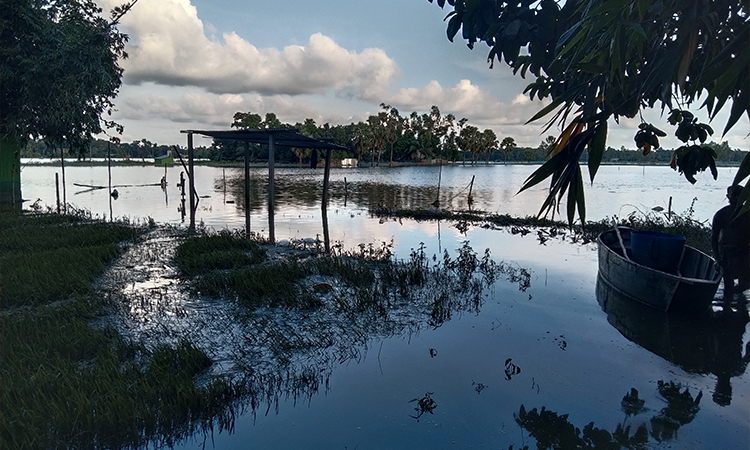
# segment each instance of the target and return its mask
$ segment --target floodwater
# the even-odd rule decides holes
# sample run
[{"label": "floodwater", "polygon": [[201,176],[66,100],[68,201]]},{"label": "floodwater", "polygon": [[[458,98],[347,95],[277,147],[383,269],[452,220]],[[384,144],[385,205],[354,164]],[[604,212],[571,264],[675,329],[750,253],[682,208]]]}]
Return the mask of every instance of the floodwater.
[{"label": "floodwater", "polygon": [[[550,235],[548,231],[515,234],[507,229],[470,228],[462,232],[453,223],[381,220],[370,215],[375,208],[426,208],[439,197],[441,206],[464,210],[471,180],[475,209],[519,216],[534,215],[544,196],[544,187],[514,195],[534,166],[465,167],[332,170],[332,196],[327,215],[330,239],[352,249],[361,243],[392,242],[395,256],[403,259],[422,242],[428,256],[454,253],[466,240],[480,256],[488,248],[494,261],[529,272],[528,286],[501,277],[485,290],[477,308],[454,311],[447,321],[432,325],[422,311],[392,311],[388,327],[358,323],[350,329],[321,317],[316,330],[333,340],[336,355],[297,354],[284,369],[295,380],[307,379],[307,385],[279,382],[266,403],[237,416],[233,430],[183,440],[177,448],[311,448],[354,449],[430,448],[547,448],[546,443],[558,442],[562,448],[611,442],[646,442],[646,448],[747,448],[750,441],[750,340],[746,307],[734,314],[690,318],[653,311],[618,297],[597,281],[596,245],[573,243],[570,236]],[[706,222],[723,203],[725,190],[737,169],[721,167],[718,182],[703,173],[695,187],[666,167],[604,166],[587,192],[588,219],[596,220],[660,206],[684,213],[695,198],[693,218]],[[123,333],[136,339],[140,333],[158,339],[158,328],[196,332],[179,319],[207,313],[229,336],[236,331],[220,321],[230,315],[216,300],[191,298],[175,279],[164,282],[153,268],[163,267],[171,249],[169,236],[155,235],[148,255],[135,248],[127,257],[142,261],[139,278],[121,289],[128,305],[120,319]],[[323,235],[320,202],[322,170],[276,169],[275,239],[299,239]],[[198,221],[216,230],[244,227],[241,169],[197,167]],[[114,217],[151,218],[160,223],[181,224],[178,167],[167,168],[167,191],[158,186],[120,188],[112,207]],[[109,217],[109,198],[106,189],[87,190],[71,183],[107,186],[107,167],[70,167],[66,169],[68,202]],[[54,174],[60,167],[27,165],[22,172],[23,197],[55,205]],[[265,194],[266,169],[252,169],[251,230],[267,237],[269,226]],[[213,320],[202,320],[200,332],[206,336],[207,351],[228,368],[243,348],[228,349]],[[113,185],[158,183],[165,170],[154,167],[117,167],[112,169]],[[304,319],[287,312],[262,311],[266,328],[304,326]],[[142,296],[138,289],[158,292],[145,307],[126,299]]]}]

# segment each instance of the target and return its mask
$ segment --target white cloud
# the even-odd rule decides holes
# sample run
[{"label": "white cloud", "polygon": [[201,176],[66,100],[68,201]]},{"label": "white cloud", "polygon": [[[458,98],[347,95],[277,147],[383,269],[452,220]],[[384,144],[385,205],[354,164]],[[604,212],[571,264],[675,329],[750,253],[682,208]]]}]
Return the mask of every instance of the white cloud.
[{"label": "white cloud", "polygon": [[[333,91],[340,95],[371,99],[380,95],[401,73],[394,61],[379,48],[368,48],[358,53],[341,47],[330,38],[319,33],[313,34],[304,46],[291,45],[279,50],[275,48],[259,49],[233,32],[223,34],[221,40],[206,37],[207,31],[213,38],[214,26],[205,26],[198,16],[196,8],[187,0],[140,0],[123,19],[121,27],[132,38],[127,50],[130,57],[123,62],[125,83],[138,85],[147,82],[173,86],[196,86],[216,94],[237,93],[250,93],[298,95]],[[108,7],[112,0],[101,0]]]},{"label": "white cloud", "polygon": [[206,127],[217,127],[228,128],[235,113],[239,111],[249,111],[263,115],[267,112],[273,112],[283,121],[293,123],[311,117],[321,124],[324,119],[316,108],[304,101],[288,96],[271,96],[230,94],[216,95],[203,92],[194,89],[170,88],[164,93],[151,93],[129,96],[118,101],[118,110],[114,117],[117,120],[123,119],[132,120],[164,120],[177,123],[189,123],[200,124]]}]

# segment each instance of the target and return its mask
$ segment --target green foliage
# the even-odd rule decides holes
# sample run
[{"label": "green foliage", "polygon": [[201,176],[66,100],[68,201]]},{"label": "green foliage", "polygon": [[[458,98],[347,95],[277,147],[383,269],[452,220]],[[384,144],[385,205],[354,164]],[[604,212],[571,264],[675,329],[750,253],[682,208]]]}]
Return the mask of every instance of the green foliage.
[{"label": "green foliage", "polygon": [[[569,215],[577,205],[581,221],[585,223],[582,189],[577,168],[584,151],[588,151],[590,175],[593,180],[606,142],[606,124],[609,118],[634,118],[642,109],[657,106],[681,117],[675,133],[683,140],[705,140],[712,131],[707,125],[697,123],[681,109],[698,103],[713,120],[727,103],[732,105],[724,133],[730,130],[742,116],[750,113],[750,90],[747,83],[750,67],[748,4],[743,0],[704,1],[583,0],[560,2],[551,0],[514,2],[487,0],[468,1],[446,0],[454,8],[448,15],[447,36],[452,41],[459,32],[471,49],[480,40],[490,47],[488,58],[490,62],[505,60],[514,72],[535,77],[525,91],[531,98],[550,99],[550,103],[529,120],[534,121],[551,115],[546,128],[558,123],[562,131],[552,152],[551,167],[545,165],[527,180],[522,190],[550,178],[550,192],[541,212],[550,210],[568,191]],[[647,123],[639,131],[635,141],[647,152],[658,145],[659,130]],[[688,158],[679,166],[687,176],[712,165],[703,160],[714,155],[705,152],[700,158]],[[444,8],[445,0],[438,0],[438,5]]]},{"label": "green foliage", "polygon": [[89,325],[105,308],[106,300],[97,296],[90,287],[94,278],[117,251],[117,241],[134,237],[141,231],[120,225],[86,221],[70,216],[3,213],[0,217],[1,264],[3,305],[0,347],[0,393],[3,417],[0,423],[0,447],[17,449],[36,448],[132,448],[170,446],[183,437],[212,428],[215,423],[224,428],[232,426],[232,403],[241,393],[222,378],[210,379],[198,385],[194,379],[211,365],[211,361],[203,351],[184,341],[172,347],[162,346],[151,349],[124,341],[114,330]]},{"label": "green foliage", "polygon": [[[79,0],[62,2],[47,0],[8,0],[0,4],[0,25],[2,46],[0,50],[1,79],[0,102],[0,134],[23,142],[29,137],[39,137],[56,144],[68,143],[71,148],[82,149],[93,135],[102,132],[100,119],[103,114],[111,112],[114,106],[112,102],[120,87],[123,70],[119,65],[119,59],[127,56],[124,50],[127,37],[116,29],[117,21],[135,2],[113,9],[110,21],[105,19],[95,1]],[[115,127],[122,133],[122,127],[110,121],[104,120],[105,127]]]}]

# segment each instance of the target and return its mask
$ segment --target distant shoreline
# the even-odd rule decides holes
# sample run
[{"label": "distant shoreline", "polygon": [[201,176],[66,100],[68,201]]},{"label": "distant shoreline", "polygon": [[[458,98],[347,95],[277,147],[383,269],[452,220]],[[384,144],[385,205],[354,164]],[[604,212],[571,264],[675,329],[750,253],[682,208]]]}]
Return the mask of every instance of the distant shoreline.
[{"label": "distant shoreline", "polygon": [[[546,161],[532,161],[528,162],[516,161],[508,161],[507,164],[502,162],[492,162],[488,165],[483,162],[472,165],[459,162],[441,164],[445,166],[455,166],[478,167],[513,165],[542,165]],[[409,163],[399,162],[390,167],[387,163],[376,166],[367,165],[358,167],[343,167],[339,165],[331,165],[335,168],[376,168],[381,169],[417,166],[440,166],[440,163]],[[61,167],[60,158],[44,160],[36,158],[22,158],[22,168],[28,166],[48,166]],[[244,167],[244,163],[240,161],[213,161],[201,159],[193,161],[195,165],[218,167]],[[108,166],[108,161],[95,161],[72,159],[65,159],[65,165],[69,167],[87,167]],[[113,160],[110,166],[144,166],[165,167],[161,165],[157,165],[152,161],[132,160],[128,161],[122,160]],[[669,166],[664,162],[604,162],[600,165],[615,166]],[[287,168],[309,168],[308,163],[303,165],[284,163],[276,163],[274,167]],[[716,166],[721,167],[739,167],[740,162],[728,161],[717,161]],[[253,168],[268,167],[267,162],[253,163],[248,164]],[[180,164],[176,163],[167,167],[180,167]],[[587,162],[581,162],[582,166],[587,166]]]}]

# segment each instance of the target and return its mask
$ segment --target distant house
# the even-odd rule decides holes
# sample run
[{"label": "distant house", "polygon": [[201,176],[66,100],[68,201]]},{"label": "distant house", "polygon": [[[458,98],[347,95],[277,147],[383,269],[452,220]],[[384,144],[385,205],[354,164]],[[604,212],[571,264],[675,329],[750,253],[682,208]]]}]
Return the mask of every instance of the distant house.
[{"label": "distant house", "polygon": [[341,167],[357,167],[358,165],[358,160],[354,158],[345,158],[341,160]]},{"label": "distant house", "polygon": [[166,155],[158,156],[154,158],[155,162],[155,165],[160,166],[171,166],[175,163],[171,154],[171,149],[168,149]]}]

